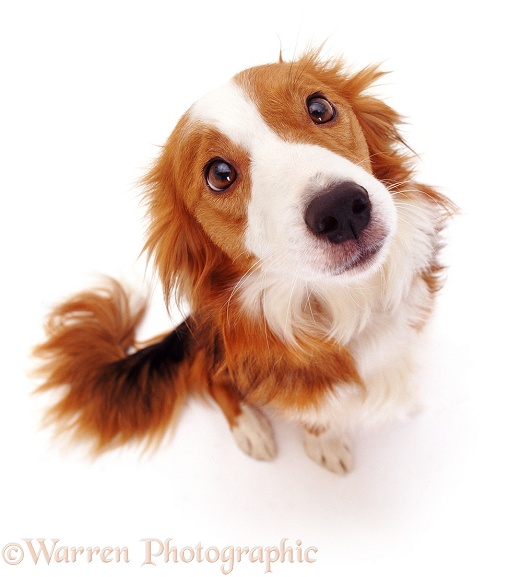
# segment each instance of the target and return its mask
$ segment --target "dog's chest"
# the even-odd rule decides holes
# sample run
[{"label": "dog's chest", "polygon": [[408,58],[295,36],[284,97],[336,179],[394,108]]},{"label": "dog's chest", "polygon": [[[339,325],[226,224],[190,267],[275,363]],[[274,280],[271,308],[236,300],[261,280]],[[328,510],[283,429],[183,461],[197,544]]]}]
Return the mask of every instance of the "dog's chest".
[{"label": "dog's chest", "polygon": [[372,311],[364,328],[351,338],[348,346],[354,357],[357,368],[362,378],[370,381],[376,374],[380,374],[389,367],[400,363],[402,358],[410,357],[433,307],[433,299],[425,282],[418,276],[413,279],[409,288],[401,299],[390,307],[386,307]]},{"label": "dog's chest", "polygon": [[[374,420],[383,420],[391,413],[407,413],[416,402],[416,385],[414,376],[419,350],[423,340],[423,328],[432,309],[433,299],[426,284],[419,276],[412,281],[410,289],[393,309],[374,312],[363,331],[354,336],[349,344],[361,381],[362,394],[357,390],[354,395],[354,403],[359,406],[363,399],[364,416]],[[344,384],[339,387],[345,389]]]}]

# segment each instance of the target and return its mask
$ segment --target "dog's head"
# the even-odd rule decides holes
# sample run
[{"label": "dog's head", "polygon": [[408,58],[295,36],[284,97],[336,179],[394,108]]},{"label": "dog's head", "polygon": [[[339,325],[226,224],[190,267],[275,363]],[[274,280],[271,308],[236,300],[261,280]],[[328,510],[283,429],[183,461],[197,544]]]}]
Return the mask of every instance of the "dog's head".
[{"label": "dog's head", "polygon": [[366,89],[382,74],[375,68],[368,68],[354,75],[344,72],[340,62],[321,62],[317,53],[311,53],[296,62],[265,65],[240,72],[227,84],[198,100],[180,120],[147,179],[150,226],[147,248],[160,274],[167,297],[176,289],[187,299],[195,304],[211,290],[229,289],[248,272],[297,277],[309,283],[364,279],[384,261],[394,234],[397,218],[393,197],[389,189],[410,178],[403,154],[398,149],[397,114],[381,101],[367,94]]}]

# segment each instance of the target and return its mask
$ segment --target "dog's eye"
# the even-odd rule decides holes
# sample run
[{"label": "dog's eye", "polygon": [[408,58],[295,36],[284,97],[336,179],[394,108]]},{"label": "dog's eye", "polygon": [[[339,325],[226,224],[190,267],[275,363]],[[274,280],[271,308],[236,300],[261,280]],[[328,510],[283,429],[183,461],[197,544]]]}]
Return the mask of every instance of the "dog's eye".
[{"label": "dog's eye", "polygon": [[208,186],[215,192],[222,192],[228,189],[233,184],[237,177],[237,173],[235,169],[232,165],[220,158],[214,158],[205,166],[205,178]]},{"label": "dog's eye", "polygon": [[312,95],[307,100],[307,106],[308,112],[312,120],[316,124],[324,124],[329,122],[335,118],[336,114],[336,109],[326,98],[320,95]]}]

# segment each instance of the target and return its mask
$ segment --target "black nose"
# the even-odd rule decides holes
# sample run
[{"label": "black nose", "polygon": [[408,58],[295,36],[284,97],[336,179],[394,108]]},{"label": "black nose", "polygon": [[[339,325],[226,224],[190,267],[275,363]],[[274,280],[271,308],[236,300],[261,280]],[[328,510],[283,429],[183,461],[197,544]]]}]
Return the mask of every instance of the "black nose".
[{"label": "black nose", "polygon": [[328,191],[315,197],[307,207],[304,218],[307,225],[314,234],[320,237],[324,237],[336,244],[351,240],[357,240],[369,223],[371,214],[371,205],[367,191],[356,183],[344,182],[336,185]]}]

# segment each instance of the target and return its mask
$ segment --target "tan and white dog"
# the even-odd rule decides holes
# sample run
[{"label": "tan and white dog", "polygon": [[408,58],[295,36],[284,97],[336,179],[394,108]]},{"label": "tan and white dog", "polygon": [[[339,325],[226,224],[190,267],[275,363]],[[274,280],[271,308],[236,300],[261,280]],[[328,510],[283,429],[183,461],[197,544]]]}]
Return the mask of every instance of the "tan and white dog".
[{"label": "tan and white dog", "polygon": [[307,454],[330,470],[343,473],[353,466],[346,430],[350,421],[363,415],[385,415],[408,402],[416,345],[433,308],[435,295],[441,285],[440,234],[454,205],[431,187],[415,182],[408,151],[398,131],[400,116],[367,90],[383,74],[372,66],[351,75],[340,61],[322,61],[318,52],[309,52],[296,62],[279,62],[242,71],[226,84],[197,101],[181,118],[145,181],[150,226],[146,246],[161,279],[167,301],[185,300],[192,312],[174,331],[142,349],[136,346],[135,331],[144,310],[132,310],[126,292],[112,280],[103,288],[76,295],[53,311],[47,324],[48,340],[35,350],[43,360],[40,370],[45,379],[39,391],[64,387],[63,397],[51,408],[50,417],[78,437],[91,438],[97,451],[138,439],[157,440],[163,435],[190,393],[211,396],[219,404],[241,449],[257,459],[270,459],[277,453],[272,429],[262,407],[302,423]]}]

